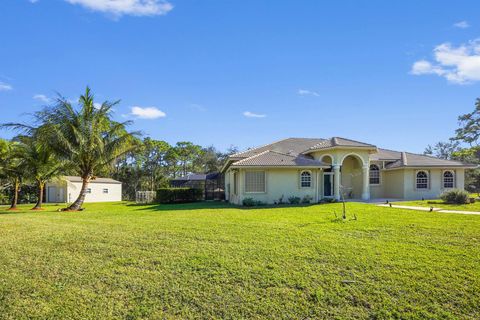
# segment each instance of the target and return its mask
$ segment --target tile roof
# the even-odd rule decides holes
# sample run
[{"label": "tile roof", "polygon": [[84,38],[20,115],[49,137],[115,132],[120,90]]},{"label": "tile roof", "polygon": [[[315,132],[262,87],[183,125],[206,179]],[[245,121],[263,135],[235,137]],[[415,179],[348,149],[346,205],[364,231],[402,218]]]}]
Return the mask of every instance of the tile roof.
[{"label": "tile roof", "polygon": [[345,147],[364,148],[368,150],[374,149],[377,152],[370,154],[370,161],[387,161],[386,168],[391,169],[409,167],[458,167],[473,168],[478,166],[457,161],[441,159],[429,156],[378,148],[374,145],[339,137],[334,137],[329,139],[303,138],[291,138],[285,139],[269,144],[232,155],[229,159],[235,161],[232,166],[321,166],[326,164],[312,159],[304,154],[314,151],[336,147]]},{"label": "tile roof", "polygon": [[[90,183],[106,183],[117,184],[121,184],[122,182],[109,178],[101,178],[97,177],[95,180],[91,180]],[[63,178],[68,181],[71,182],[82,182],[82,178],[78,176],[64,176]]]},{"label": "tile roof", "polygon": [[282,153],[294,153],[299,154],[310,149],[310,147],[320,143],[326,139],[304,138],[288,138],[279,141],[262,146],[244,151],[230,156],[230,158],[247,158],[265,151],[269,150],[276,151]]},{"label": "tile roof", "polygon": [[375,145],[365,143],[349,139],[347,139],[339,137],[331,137],[333,138],[323,140],[323,141],[309,148],[310,150],[314,150],[330,148],[337,147],[362,147],[376,149]]},{"label": "tile roof", "polygon": [[239,161],[234,163],[231,167],[256,166],[270,166],[293,167],[324,167],[328,168],[330,165],[317,160],[312,159],[302,155],[288,154],[282,153],[275,151],[267,150],[260,153],[245,159]]},{"label": "tile roof", "polygon": [[469,167],[474,168],[478,165],[464,163],[459,161],[442,159],[429,156],[425,155],[416,154],[405,152],[400,152],[400,158],[393,162],[386,165],[386,169],[402,168],[407,167]]}]

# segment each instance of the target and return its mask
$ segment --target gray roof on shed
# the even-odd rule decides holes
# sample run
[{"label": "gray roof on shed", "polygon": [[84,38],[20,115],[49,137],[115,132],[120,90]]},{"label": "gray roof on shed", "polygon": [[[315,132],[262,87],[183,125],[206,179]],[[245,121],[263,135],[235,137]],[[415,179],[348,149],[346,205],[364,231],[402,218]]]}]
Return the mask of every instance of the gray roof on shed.
[{"label": "gray roof on shed", "polygon": [[[122,182],[109,178],[96,178],[95,180],[91,180],[90,183],[101,183],[118,184],[122,184]],[[82,178],[78,176],[64,176],[64,179],[70,182],[82,182]]]}]

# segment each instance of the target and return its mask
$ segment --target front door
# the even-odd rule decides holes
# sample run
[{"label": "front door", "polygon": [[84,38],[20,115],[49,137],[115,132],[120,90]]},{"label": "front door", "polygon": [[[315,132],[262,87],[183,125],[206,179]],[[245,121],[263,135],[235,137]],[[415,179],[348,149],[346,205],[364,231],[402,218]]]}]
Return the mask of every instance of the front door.
[{"label": "front door", "polygon": [[333,197],[333,173],[331,172],[325,172],[323,178],[323,196],[328,198],[329,197]]},{"label": "front door", "polygon": [[57,201],[57,188],[55,187],[48,187],[48,202],[52,203],[56,203]]}]

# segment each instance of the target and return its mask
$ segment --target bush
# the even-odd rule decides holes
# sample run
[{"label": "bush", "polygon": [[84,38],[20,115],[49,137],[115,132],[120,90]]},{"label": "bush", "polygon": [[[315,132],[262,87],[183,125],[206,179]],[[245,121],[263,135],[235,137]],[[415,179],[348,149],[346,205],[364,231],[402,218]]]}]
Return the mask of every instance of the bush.
[{"label": "bush", "polygon": [[256,202],[253,198],[244,198],[242,202],[243,206],[250,207],[251,207],[255,206]]},{"label": "bush", "polygon": [[290,204],[300,204],[301,198],[296,196],[291,196],[293,197],[289,197],[288,200]]},{"label": "bush", "polygon": [[260,206],[264,205],[264,203],[262,201],[256,200],[252,198],[244,198],[242,202],[243,206],[247,207]]},{"label": "bush", "polygon": [[447,191],[443,193],[440,197],[445,203],[452,204],[465,204],[468,202],[469,196],[468,192],[461,190],[450,190],[452,191]]},{"label": "bush", "polygon": [[304,204],[308,204],[311,203],[311,202],[313,199],[314,198],[309,195],[305,195],[302,200],[303,205]]},{"label": "bush", "polygon": [[157,194],[156,201],[159,203],[171,203],[192,202],[199,201],[203,200],[203,190],[194,188],[162,188],[157,190]]}]

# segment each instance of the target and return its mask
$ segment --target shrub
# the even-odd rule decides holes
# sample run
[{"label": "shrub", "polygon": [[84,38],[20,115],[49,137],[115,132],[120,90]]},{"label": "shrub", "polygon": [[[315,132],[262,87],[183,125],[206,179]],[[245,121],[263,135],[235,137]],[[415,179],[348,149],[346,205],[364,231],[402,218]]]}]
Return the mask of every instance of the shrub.
[{"label": "shrub", "polygon": [[291,196],[293,197],[289,197],[288,200],[290,204],[299,204],[301,200],[301,198],[296,196]]},{"label": "shrub", "polygon": [[261,206],[265,204],[262,201],[253,199],[254,198],[244,198],[242,202],[243,206],[250,207],[257,206]]},{"label": "shrub", "polygon": [[451,204],[464,204],[468,202],[469,196],[468,192],[461,190],[450,190],[452,191],[447,191],[443,193],[440,197],[444,202]]},{"label": "shrub", "polygon": [[311,202],[313,199],[314,198],[309,195],[305,195],[302,199],[302,201],[300,201],[304,204],[308,204],[311,203]]},{"label": "shrub", "polygon": [[199,201],[203,200],[203,190],[194,188],[160,188],[157,192],[156,202],[161,203],[170,203],[191,202]]},{"label": "shrub", "polygon": [[242,202],[243,206],[250,207],[252,207],[256,205],[256,201],[252,198],[244,198]]}]

